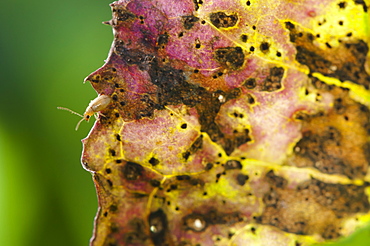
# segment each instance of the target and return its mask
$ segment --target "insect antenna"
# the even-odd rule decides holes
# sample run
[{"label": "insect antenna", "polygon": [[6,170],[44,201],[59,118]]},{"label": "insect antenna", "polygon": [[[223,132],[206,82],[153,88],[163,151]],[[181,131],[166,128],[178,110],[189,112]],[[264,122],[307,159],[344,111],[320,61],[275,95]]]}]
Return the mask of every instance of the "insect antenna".
[{"label": "insect antenna", "polygon": [[57,107],[57,109],[69,111],[71,113],[79,116],[83,118],[83,115],[80,114],[70,109],[62,107]]},{"label": "insect antenna", "polygon": [[81,122],[85,119],[83,117],[77,124],[75,130],[77,131]]}]

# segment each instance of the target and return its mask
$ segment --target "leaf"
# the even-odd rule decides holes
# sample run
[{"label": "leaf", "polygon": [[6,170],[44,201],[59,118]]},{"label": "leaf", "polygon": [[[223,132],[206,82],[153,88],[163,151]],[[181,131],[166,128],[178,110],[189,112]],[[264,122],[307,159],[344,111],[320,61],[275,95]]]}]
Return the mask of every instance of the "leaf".
[{"label": "leaf", "polygon": [[370,220],[369,205],[370,120],[368,3],[361,1],[226,1],[222,0],[206,1],[125,0],[112,3],[113,19],[105,23],[113,26],[115,38],[105,65],[86,78],[99,94],[109,95],[112,102],[103,110],[88,137],[83,140],[84,148],[82,160],[84,167],[93,174],[99,202],[92,245],[304,245],[335,240],[347,236]]}]

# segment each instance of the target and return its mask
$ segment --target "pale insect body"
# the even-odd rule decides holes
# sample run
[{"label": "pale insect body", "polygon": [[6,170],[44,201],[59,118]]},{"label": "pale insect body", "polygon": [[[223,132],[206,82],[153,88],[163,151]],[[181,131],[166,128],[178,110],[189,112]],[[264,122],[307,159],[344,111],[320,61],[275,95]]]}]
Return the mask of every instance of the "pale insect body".
[{"label": "pale insect body", "polygon": [[82,115],[67,108],[59,107],[57,108],[59,109],[66,110],[83,118],[78,122],[76,126],[76,130],[78,130],[80,123],[84,120],[89,121],[90,117],[95,114],[98,113],[103,110],[110,104],[111,100],[111,99],[109,96],[105,95],[99,95],[99,96],[90,102],[83,115]]}]

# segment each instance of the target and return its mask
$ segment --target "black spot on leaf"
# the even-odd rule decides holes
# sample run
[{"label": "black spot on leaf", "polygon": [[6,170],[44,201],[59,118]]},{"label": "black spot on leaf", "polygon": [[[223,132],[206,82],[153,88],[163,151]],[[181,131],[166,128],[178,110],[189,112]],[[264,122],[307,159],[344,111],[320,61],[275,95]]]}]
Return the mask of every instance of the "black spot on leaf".
[{"label": "black spot on leaf", "polygon": [[127,162],[126,165],[124,165],[122,169],[123,175],[126,180],[130,180],[131,181],[139,179],[143,172],[144,172],[144,168],[140,165],[132,162]]},{"label": "black spot on leaf", "polygon": [[213,25],[218,28],[226,28],[235,26],[238,20],[238,18],[237,14],[233,14],[227,15],[226,13],[222,12],[217,12],[215,13],[211,13],[210,16],[210,20]]},{"label": "black spot on leaf", "polygon": [[183,25],[186,30],[190,30],[194,25],[195,23],[199,21],[199,18],[195,16],[191,15],[192,16],[182,16],[183,21]]},{"label": "black spot on leaf", "polygon": [[168,225],[166,214],[164,213],[162,209],[158,209],[157,211],[150,213],[149,218],[148,217],[149,222],[150,236],[155,246],[159,246],[166,245],[166,237]]},{"label": "black spot on leaf", "polygon": [[241,47],[228,47],[224,48],[220,48],[215,51],[215,59],[224,66],[230,68],[234,70],[239,68],[243,65],[245,58],[245,56]]}]

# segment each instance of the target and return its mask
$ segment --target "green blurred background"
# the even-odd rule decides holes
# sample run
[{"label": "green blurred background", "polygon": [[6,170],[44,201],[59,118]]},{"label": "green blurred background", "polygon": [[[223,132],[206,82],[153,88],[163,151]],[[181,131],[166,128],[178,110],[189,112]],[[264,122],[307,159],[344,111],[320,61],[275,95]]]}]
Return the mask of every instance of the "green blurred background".
[{"label": "green blurred background", "polygon": [[92,72],[102,66],[107,55],[113,38],[111,27],[100,23],[111,18],[110,0],[89,1],[85,0],[72,0],[54,1],[39,0],[35,1],[2,1],[0,5],[0,73],[1,77],[0,88],[0,246],[7,246],[67,246],[87,245],[92,234],[94,216],[97,210],[97,201],[90,173],[84,170],[79,162],[82,148],[81,139],[87,135],[94,122],[82,123],[77,133],[74,129],[80,118],[65,111],[57,110],[57,106],[64,106],[83,113],[90,100],[96,97],[96,93],[91,87],[89,83],[83,84],[83,79]]},{"label": "green blurred background", "polygon": [[[79,0],[49,1],[40,0],[36,1],[3,1],[0,5],[0,73],[1,77],[0,88],[0,246],[74,246],[87,245],[92,234],[93,221],[97,208],[97,201],[91,175],[81,167],[80,160],[82,145],[80,140],[87,135],[92,123],[83,122],[77,132],[73,129],[80,118],[67,112],[57,110],[56,106],[65,106],[83,114],[89,101],[97,96],[89,84],[82,84],[84,78],[103,64],[113,38],[111,28],[100,23],[111,18],[110,1],[104,0],[95,1]],[[341,245],[370,245],[370,230],[366,228],[356,240],[348,239]]]}]

